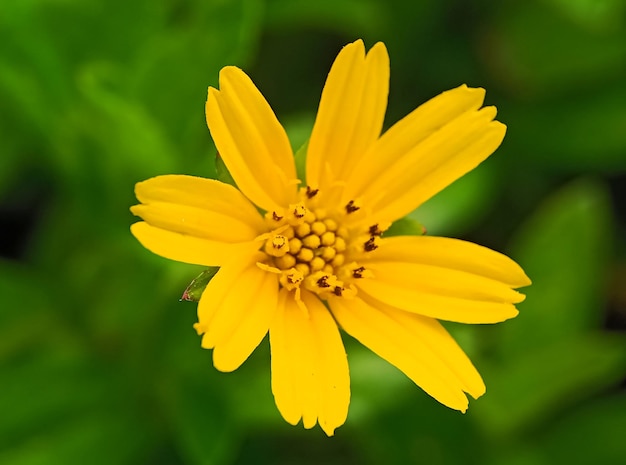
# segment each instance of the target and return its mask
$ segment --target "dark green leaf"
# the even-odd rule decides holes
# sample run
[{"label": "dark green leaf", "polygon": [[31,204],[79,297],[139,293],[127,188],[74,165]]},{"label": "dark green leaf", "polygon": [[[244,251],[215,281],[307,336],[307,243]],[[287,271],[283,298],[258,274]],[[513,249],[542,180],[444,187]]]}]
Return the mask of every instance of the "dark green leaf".
[{"label": "dark green leaf", "polygon": [[165,406],[171,423],[174,427],[174,438],[186,463],[197,465],[211,465],[219,463],[229,463],[235,453],[234,447],[237,443],[237,435],[233,425],[232,417],[226,401],[219,390],[209,382],[208,378],[204,376],[193,377],[189,376],[181,376],[173,383],[169,383],[166,387]]},{"label": "dark green leaf", "polygon": [[[524,87],[519,92],[536,96],[556,95],[574,91],[570,98],[578,97],[578,89],[583,88],[595,80],[603,82],[608,78],[615,77],[620,83],[624,73],[623,61],[626,56],[626,41],[622,40],[623,36],[623,21],[610,14],[601,15],[606,21],[594,28],[572,20],[561,8],[546,7],[545,2],[529,1],[510,4],[510,8],[501,10],[498,20],[497,35],[493,39],[498,41],[497,53],[507,55],[499,62],[509,84],[515,86],[523,81]],[[600,12],[616,0],[609,0],[600,7],[596,1],[593,10]],[[617,14],[623,14],[623,7],[617,7]],[[564,2],[572,6],[580,1]],[[585,14],[587,20],[593,16]]]},{"label": "dark green leaf", "polygon": [[[456,235],[479,223],[494,201],[494,193],[496,186],[496,171],[489,161],[459,179],[441,191],[407,216],[408,219],[413,219],[424,225],[429,235]],[[494,156],[498,156],[497,152]]]},{"label": "dark green leaf", "polygon": [[228,184],[232,186],[237,187],[235,182],[227,168],[222,158],[219,153],[216,153],[215,160],[216,179],[224,183]]},{"label": "dark green leaf", "polygon": [[616,464],[622,462],[626,454],[626,441],[624,441],[624,425],[626,425],[626,395],[623,391],[612,396],[596,400],[569,413],[540,435],[538,442],[542,450],[549,459],[548,463],[552,464],[585,465],[593,463],[598,464]]},{"label": "dark green leaf", "polygon": [[425,227],[415,219],[409,217],[405,217],[394,222],[387,231],[384,232],[384,237],[395,236],[424,235],[427,232]]},{"label": "dark green leaf", "polygon": [[483,369],[488,389],[487,394],[472,408],[474,413],[492,434],[505,435],[529,429],[561,411],[571,407],[586,398],[620,382],[626,371],[626,340],[623,336],[594,334],[588,335],[579,335],[565,339],[555,339],[552,344],[533,345],[531,341],[534,333],[530,332],[526,336],[528,341],[524,354],[497,368]]},{"label": "dark green leaf", "polygon": [[568,185],[548,199],[528,221],[515,240],[511,255],[517,259],[533,282],[531,286],[522,290],[527,296],[526,301],[519,305],[520,316],[500,328],[503,335],[500,351],[505,359],[514,354],[522,354],[528,350],[528,337],[532,334],[532,345],[538,347],[549,344],[555,339],[585,332],[599,327],[604,317],[606,272],[612,241],[609,197],[603,184],[592,180],[582,179]]},{"label": "dark green leaf", "polygon": [[180,300],[191,301],[198,302],[200,298],[206,287],[218,271],[220,267],[211,267],[201,272],[188,286],[185,290]]},{"label": "dark green leaf", "polygon": [[108,465],[113,463],[121,465],[132,465],[145,462],[146,457],[150,457],[156,446],[147,422],[142,421],[125,411],[96,412],[87,412],[82,416],[56,424],[28,437],[24,441],[16,442],[6,449],[0,451],[0,463],[15,465],[55,465],[78,464]]}]

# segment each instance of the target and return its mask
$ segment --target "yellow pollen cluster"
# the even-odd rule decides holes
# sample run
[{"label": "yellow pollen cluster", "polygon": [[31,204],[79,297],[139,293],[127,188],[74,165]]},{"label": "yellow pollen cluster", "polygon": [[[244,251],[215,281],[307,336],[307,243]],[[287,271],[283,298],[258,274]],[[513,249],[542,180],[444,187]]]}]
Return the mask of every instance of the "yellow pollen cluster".
[{"label": "yellow pollen cluster", "polygon": [[266,254],[268,260],[258,265],[268,271],[280,274],[279,283],[288,290],[295,290],[298,297],[301,285],[323,298],[331,294],[349,297],[357,293],[350,281],[371,276],[371,272],[355,262],[354,258],[360,253],[374,251],[377,247],[375,241],[382,232],[376,224],[362,234],[354,234],[341,224],[341,217],[358,210],[352,201],[342,210],[329,214],[324,208],[309,209],[304,202],[316,195],[318,191],[307,188],[303,195],[304,201],[293,205],[281,212],[270,212],[265,216],[273,232],[264,236],[263,250]]}]

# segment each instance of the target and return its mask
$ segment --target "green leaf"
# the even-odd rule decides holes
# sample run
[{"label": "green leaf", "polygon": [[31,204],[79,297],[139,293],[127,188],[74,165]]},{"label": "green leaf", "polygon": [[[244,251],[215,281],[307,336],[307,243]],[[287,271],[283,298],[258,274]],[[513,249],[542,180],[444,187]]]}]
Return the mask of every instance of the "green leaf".
[{"label": "green leaf", "polygon": [[[574,97],[567,95],[560,99],[552,99],[524,105],[511,105],[507,122],[510,127],[514,127],[518,130],[507,137],[507,143],[518,152],[518,157],[523,157],[540,166],[563,172],[622,170],[626,169],[626,132],[624,126],[626,119],[626,107],[622,102],[626,101],[626,91],[621,80],[613,84],[603,84],[583,92],[574,92]],[[550,137],[546,137],[546,129],[550,126]],[[589,119],[590,114],[599,116]]]},{"label": "green leaf", "polygon": [[[44,425],[64,422],[81,415],[93,408],[108,408],[124,399],[115,385],[121,379],[116,374],[108,373],[98,359],[89,356],[86,349],[71,332],[57,324],[49,317],[43,322],[50,333],[38,334],[36,341],[32,341],[30,346],[19,347],[19,352],[10,354],[11,358],[5,358],[0,375],[4,382],[0,385],[0,408],[3,413],[0,425],[0,448],[4,448],[12,443],[16,443],[34,434],[42,434],[50,429]],[[24,328],[13,326],[4,330],[24,330]],[[44,392],[41,385],[42,380],[46,380]]]},{"label": "green leaf", "polygon": [[211,465],[219,463],[229,463],[236,453],[235,447],[238,443],[228,403],[222,394],[206,376],[178,376],[175,382],[166,384],[163,399],[170,422],[173,426],[174,438],[186,463],[197,465]]},{"label": "green leaf", "polygon": [[406,217],[423,224],[430,235],[457,235],[478,224],[492,205],[495,198],[494,194],[496,186],[497,173],[491,163],[487,162],[459,179],[444,189]]},{"label": "green leaf", "polygon": [[208,85],[217,85],[220,68],[228,65],[245,65],[252,51],[258,46],[263,4],[262,0],[225,0],[221,1],[190,1],[181,6],[170,4],[171,10],[163,27],[138,49],[138,59],[133,63],[134,69],[129,77],[131,90],[140,101],[144,102],[149,111],[162,124],[169,137],[183,153],[204,156],[203,149],[207,147],[208,133],[202,107],[206,101]]},{"label": "green leaf", "polygon": [[548,199],[528,221],[514,242],[511,256],[518,260],[533,282],[531,286],[522,290],[528,298],[519,306],[520,316],[493,329],[499,343],[496,350],[500,361],[492,376],[483,369],[489,393],[475,408],[486,428],[494,434],[504,435],[530,429],[560,411],[620,380],[626,366],[626,346],[624,338],[595,333],[601,326],[606,297],[604,291],[612,241],[610,201],[605,186],[597,180],[579,179],[567,185]]},{"label": "green leaf", "polygon": [[529,339],[534,337],[532,332],[527,334],[527,346],[523,355],[500,366],[481,369],[488,387],[487,395],[472,407],[473,412],[491,434],[503,436],[517,434],[522,430],[531,430],[534,425],[540,424],[560,411],[572,407],[586,398],[620,382],[626,369],[626,340],[624,336],[603,334],[578,335],[567,339],[555,339],[552,344],[534,345]]},{"label": "green leaf", "polygon": [[345,0],[341,2],[330,0],[321,0],[314,2],[295,2],[287,0],[275,0],[267,4],[267,21],[271,26],[280,28],[289,27],[302,27],[316,24],[325,28],[333,28],[342,32],[351,31],[347,34],[362,34],[366,31],[378,32],[381,26],[380,21],[385,15],[386,11],[384,5],[374,0]]},{"label": "green leaf", "polygon": [[[367,349],[351,338],[345,338],[351,369],[351,386],[352,394],[348,422],[344,427],[357,433],[355,437],[369,460],[363,463],[393,465],[420,464],[482,464],[483,447],[477,446],[477,433],[469,417],[451,409],[446,408],[420,389],[403,373],[383,359],[375,356]],[[405,447],[412,443],[416,447]],[[353,463],[362,463],[358,459]],[[467,456],[473,457],[468,461]]]},{"label": "green leaf", "polygon": [[[609,28],[607,23],[598,25],[597,29],[585,27],[562,14],[562,9],[553,7],[549,3],[581,4],[581,0],[551,0],[551,2],[518,2],[509,4],[508,8],[500,10],[497,20],[498,26],[494,40],[498,41],[498,49],[501,56],[500,70],[512,86],[524,85],[514,90],[543,96],[556,95],[574,91],[568,98],[578,98],[580,94],[577,90],[594,82],[605,83],[607,78],[614,77],[621,84],[623,75],[623,61],[626,56],[626,41],[622,40],[623,36],[623,22],[619,14],[623,7],[618,8],[617,17],[613,17],[609,14],[603,16],[616,27]],[[596,1],[592,4],[596,11],[600,11],[599,4],[607,6],[605,1],[600,2]],[[588,19],[592,16],[585,14]]]},{"label": "green leaf", "polygon": [[[53,334],[62,334],[67,330],[62,319],[58,318],[59,314],[54,306],[54,294],[48,286],[50,277],[44,275],[31,267],[12,261],[0,258],[0,293],[2,300],[0,307],[0,360],[7,362],[24,351],[32,350],[34,346],[34,341],[39,341]],[[6,381],[0,384],[0,388],[8,383],[8,376]],[[24,305],[25,295],[28,300],[28,305]],[[0,394],[0,408],[3,399]],[[0,434],[3,427],[0,421]]]},{"label": "green leaf", "polygon": [[350,414],[349,421],[358,424],[375,418],[381,411],[405,404],[412,396],[415,386],[405,375],[385,360],[376,356],[366,348],[347,336],[345,342],[350,361],[351,383],[352,393],[350,403]]},{"label": "green leaf", "polygon": [[200,298],[206,287],[218,271],[220,267],[211,267],[201,272],[188,286],[185,290],[180,300],[191,301],[198,302]]},{"label": "green leaf", "polygon": [[145,463],[145,458],[153,453],[157,445],[153,443],[148,422],[129,415],[127,411],[85,412],[82,416],[75,419],[51,424],[43,432],[29,436],[23,441],[16,442],[0,452],[0,462],[13,465],[55,465],[78,464],[108,465],[113,463],[121,465],[128,464]]},{"label": "green leaf", "polygon": [[[626,394],[622,391],[621,393],[589,403],[566,416],[551,428],[541,434],[538,441],[542,451],[549,459],[548,463],[555,464],[559,463],[571,465],[604,464],[614,464],[621,463],[626,455],[626,441],[624,441],[624,425],[626,425]],[[584,447],[575,447],[582,439],[584,437]]]},{"label": "green leaf", "polygon": [[405,217],[394,222],[387,231],[383,232],[385,237],[395,236],[399,236],[422,235],[426,234],[426,228],[420,223],[416,220],[410,217]]},{"label": "green leaf", "polygon": [[232,186],[237,187],[236,183],[233,178],[219,153],[216,153],[215,160],[216,179],[224,183],[228,184]]},{"label": "green leaf", "polygon": [[[180,164],[174,148],[163,129],[162,124],[152,116],[140,102],[130,100],[124,93],[123,87],[126,76],[121,68],[108,64],[97,63],[81,67],[77,77],[77,84],[85,103],[70,113],[67,123],[74,132],[76,127],[81,128],[78,135],[61,131],[58,143],[62,152],[67,141],[76,138],[76,153],[73,154],[75,164],[80,162],[81,152],[91,150],[89,144],[93,143],[107,155],[100,166],[95,169],[91,165],[83,166],[77,165],[79,174],[82,172],[94,179],[98,175],[116,180],[113,189],[118,190],[119,177],[130,171],[133,176],[143,175],[149,171],[163,173],[174,172]],[[134,156],[120,157],[119,153],[128,153]]]},{"label": "green leaf", "polygon": [[550,0],[548,1],[558,7],[562,12],[566,13],[569,17],[590,30],[601,31],[614,30],[623,26],[624,13],[626,13],[626,3],[622,0]]},{"label": "green leaf", "polygon": [[294,157],[298,179],[302,180],[303,182],[306,178],[306,159],[308,147],[308,140],[303,143],[301,147],[295,153]]},{"label": "green leaf", "polygon": [[527,222],[514,240],[511,255],[517,259],[534,284],[521,290],[527,296],[525,301],[519,305],[520,315],[516,319],[501,326],[501,345],[499,349],[504,360],[516,354],[522,354],[528,350],[528,337],[532,334],[532,346],[539,347],[550,344],[553,340],[583,333],[600,325],[604,316],[599,309],[605,308],[605,283],[611,248],[611,211],[610,200],[605,186],[601,182],[585,179],[580,179],[566,186],[549,198]]}]

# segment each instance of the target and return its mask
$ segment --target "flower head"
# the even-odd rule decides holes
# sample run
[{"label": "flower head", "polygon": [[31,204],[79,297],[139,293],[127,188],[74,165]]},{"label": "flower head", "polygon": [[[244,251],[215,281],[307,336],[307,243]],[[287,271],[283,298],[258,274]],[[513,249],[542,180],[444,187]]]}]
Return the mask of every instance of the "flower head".
[{"label": "flower head", "polygon": [[269,331],[273,393],[279,411],[289,423],[313,427],[317,422],[329,436],[346,420],[350,395],[348,365],[339,327],[398,368],[435,399],[453,409],[465,411],[468,405],[466,393],[477,399],[485,392],[484,382],[466,355],[437,320],[467,323],[496,323],[518,315],[514,305],[525,297],[512,289],[531,283],[519,266],[502,254],[471,243],[448,238],[417,236],[385,237],[384,232],[392,224],[484,160],[501,144],[506,126],[495,120],[496,108],[483,106],[484,90],[462,86],[443,93],[417,108],[381,135],[388,94],[389,62],[385,46],[379,42],[367,53],[361,40],[345,46],[334,62],[325,85],[307,151],[305,179],[299,179],[288,137],[267,102],[243,70],[227,66],[220,72],[219,89],[209,88],[205,114],[212,138],[238,189],[218,181],[182,175],[159,176],[137,184],[136,193],[140,203],[131,210],[144,221],[133,224],[131,231],[146,248],[169,259],[220,268],[203,293],[198,305],[197,332],[202,335],[202,346],[213,350],[214,367],[225,372],[235,370],[244,362]]}]

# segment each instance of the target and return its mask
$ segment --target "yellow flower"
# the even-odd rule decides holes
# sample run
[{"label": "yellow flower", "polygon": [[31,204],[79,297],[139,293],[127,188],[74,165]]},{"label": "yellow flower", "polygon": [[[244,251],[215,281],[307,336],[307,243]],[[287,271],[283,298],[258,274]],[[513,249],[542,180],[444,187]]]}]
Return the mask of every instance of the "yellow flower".
[{"label": "yellow flower", "polygon": [[224,372],[237,369],[270,331],[272,390],[278,409],[287,422],[310,428],[318,423],[329,436],[346,420],[350,396],[348,362],[338,327],[398,368],[438,402],[464,412],[469,404],[465,392],[477,399],[486,389],[473,364],[436,319],[465,323],[496,323],[516,316],[523,295],[513,290],[531,283],[519,266],[504,255],[472,243],[446,238],[418,236],[383,237],[385,229],[483,161],[501,144],[506,127],[494,119],[497,109],[483,105],[484,89],[462,86],[443,93],[422,105],[381,135],[388,94],[389,61],[385,45],[378,42],[367,54],[361,39],[342,48],[329,73],[307,150],[305,179],[298,180],[292,150],[285,132],[270,107],[248,76],[237,67],[226,67],[220,72],[219,89],[209,88],[205,114],[213,141],[239,189],[215,180],[179,175],[159,176],[137,184],[135,193],[141,204],[132,207],[132,212],[144,220],[131,226],[132,233],[146,248],[161,256],[186,263],[220,267],[199,300],[197,330],[202,336],[202,347],[213,350],[214,367]]}]

